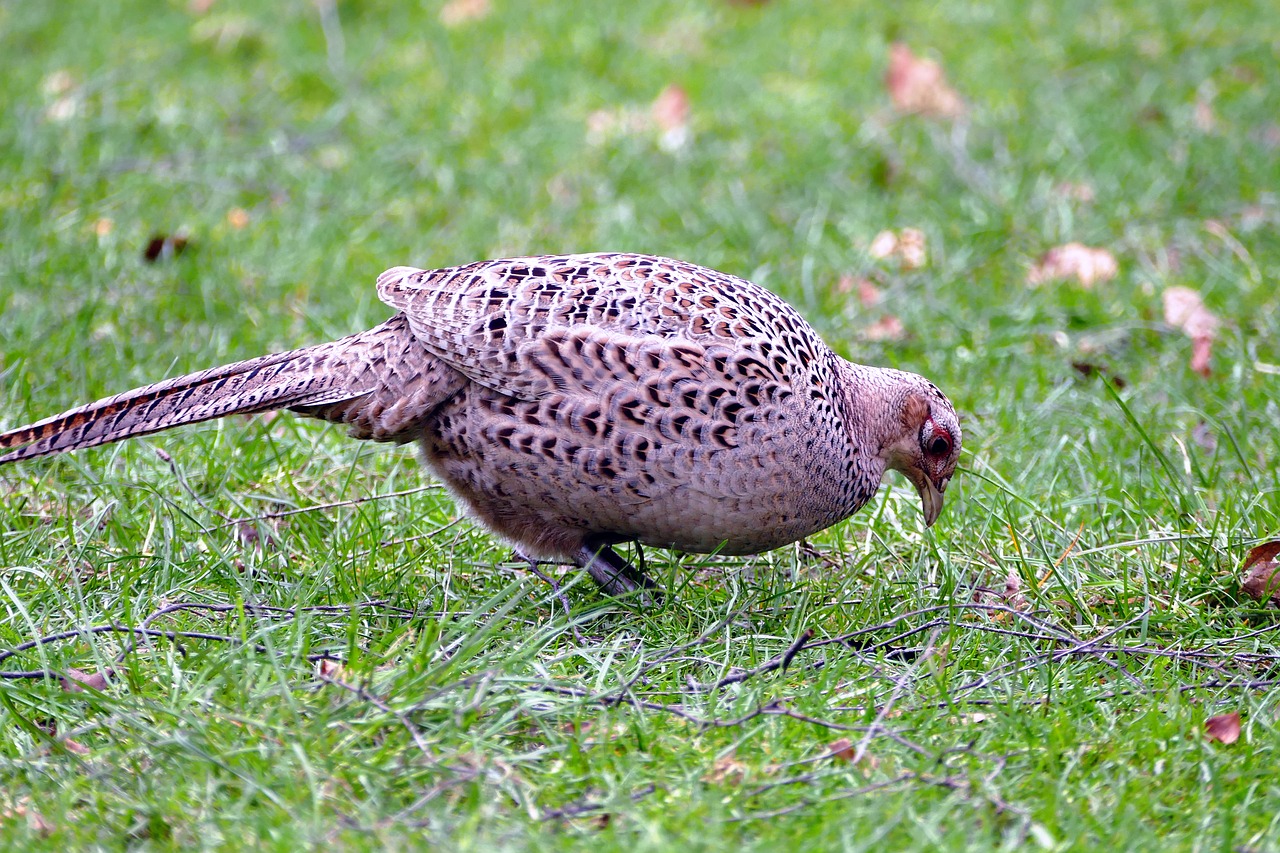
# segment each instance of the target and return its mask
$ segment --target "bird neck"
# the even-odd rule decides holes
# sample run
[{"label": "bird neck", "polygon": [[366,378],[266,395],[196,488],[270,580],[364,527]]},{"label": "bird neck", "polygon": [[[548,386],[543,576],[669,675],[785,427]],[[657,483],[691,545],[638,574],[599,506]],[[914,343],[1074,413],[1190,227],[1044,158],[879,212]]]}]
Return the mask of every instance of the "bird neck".
[{"label": "bird neck", "polygon": [[844,410],[851,436],[864,453],[887,464],[890,447],[902,438],[903,428],[901,416],[909,393],[916,387],[916,375],[894,369],[870,367],[841,359],[845,380]]}]

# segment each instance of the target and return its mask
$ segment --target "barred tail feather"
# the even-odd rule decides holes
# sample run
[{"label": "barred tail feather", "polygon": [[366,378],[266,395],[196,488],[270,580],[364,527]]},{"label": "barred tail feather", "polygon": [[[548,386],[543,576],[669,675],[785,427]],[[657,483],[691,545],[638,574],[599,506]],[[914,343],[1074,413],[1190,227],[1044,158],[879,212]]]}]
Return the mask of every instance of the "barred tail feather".
[{"label": "barred tail feather", "polygon": [[17,448],[0,457],[2,464],[100,445],[233,414],[247,414],[292,406],[312,406],[352,399],[366,394],[371,389],[352,386],[350,371],[333,369],[332,360],[345,340],[292,351],[263,356],[159,382],[75,408],[50,418],[0,434],[0,449]]}]

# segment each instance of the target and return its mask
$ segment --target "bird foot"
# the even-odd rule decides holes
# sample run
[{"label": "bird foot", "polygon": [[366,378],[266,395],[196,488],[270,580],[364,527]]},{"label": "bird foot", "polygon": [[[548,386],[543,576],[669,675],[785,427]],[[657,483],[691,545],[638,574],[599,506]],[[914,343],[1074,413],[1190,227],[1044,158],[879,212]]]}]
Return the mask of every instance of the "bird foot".
[{"label": "bird foot", "polygon": [[613,596],[623,596],[640,592],[640,602],[646,606],[661,603],[663,597],[661,588],[634,566],[615,552],[609,545],[588,540],[579,550],[576,556],[577,563],[587,571],[603,592]]}]

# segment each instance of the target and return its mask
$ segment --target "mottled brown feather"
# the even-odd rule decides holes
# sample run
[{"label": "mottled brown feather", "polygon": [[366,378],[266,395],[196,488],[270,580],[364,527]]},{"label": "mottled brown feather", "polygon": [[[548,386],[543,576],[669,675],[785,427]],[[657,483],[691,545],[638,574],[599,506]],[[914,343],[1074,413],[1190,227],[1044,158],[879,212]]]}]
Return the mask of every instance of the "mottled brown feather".
[{"label": "mottled brown feather", "polygon": [[[641,255],[593,254],[504,259],[436,270],[393,267],[377,279],[378,297],[400,313],[377,328],[330,343],[263,357],[147,386],[0,435],[0,448],[14,448],[0,463],[109,442],[228,414],[279,408],[350,425],[353,436],[381,441],[421,440],[426,462],[476,517],[531,556],[576,558],[595,544],[629,540],[697,552],[750,553],[781,546],[846,518],[871,499],[889,466],[944,490],[960,448],[960,429],[950,402],[930,382],[914,374],[854,364],[836,356],[790,304],[751,282],[681,261]],[[928,458],[920,443],[926,422],[946,431],[955,442],[947,458]]]}]

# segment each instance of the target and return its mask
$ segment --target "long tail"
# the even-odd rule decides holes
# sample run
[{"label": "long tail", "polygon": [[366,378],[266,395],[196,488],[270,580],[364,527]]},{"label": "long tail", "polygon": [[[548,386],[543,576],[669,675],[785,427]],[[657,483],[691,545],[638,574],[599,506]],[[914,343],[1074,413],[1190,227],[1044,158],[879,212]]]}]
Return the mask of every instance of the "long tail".
[{"label": "long tail", "polygon": [[[402,314],[375,328],[340,340],[291,351],[263,356],[171,379],[103,399],[47,419],[0,434],[0,449],[17,448],[0,457],[1,464],[99,445],[234,414],[247,414],[282,408],[296,408],[309,415],[349,423],[360,437],[395,440],[395,435],[381,435],[367,423],[370,414],[359,404],[360,398],[393,397],[403,403],[413,388],[386,388],[386,380],[414,374],[413,365],[396,364],[415,350]],[[425,389],[437,392],[418,402],[433,407],[440,402],[439,388]],[[433,372],[418,364],[417,376]]]}]

